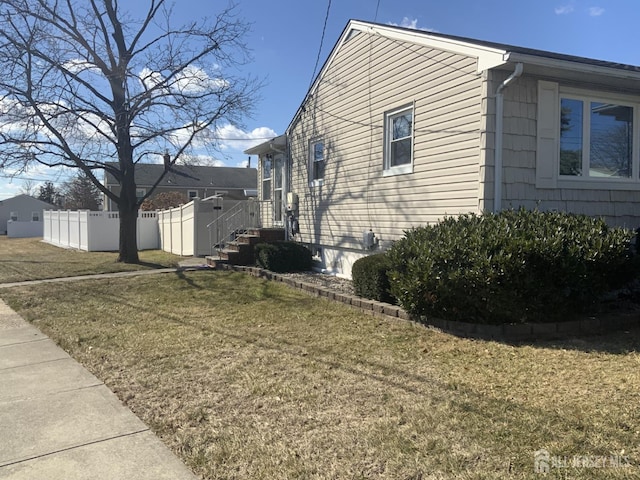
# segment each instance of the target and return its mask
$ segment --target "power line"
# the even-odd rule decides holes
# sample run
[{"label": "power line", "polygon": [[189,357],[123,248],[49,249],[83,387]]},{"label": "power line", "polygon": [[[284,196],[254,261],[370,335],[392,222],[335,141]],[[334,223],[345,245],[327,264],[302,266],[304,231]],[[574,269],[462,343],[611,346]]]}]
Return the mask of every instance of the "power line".
[{"label": "power line", "polygon": [[57,181],[64,175],[60,174],[56,174],[52,177],[48,178],[37,178],[18,175],[4,175],[0,174],[0,178],[8,179],[13,180],[15,179],[20,180],[30,180],[38,182],[47,182],[55,180]]},{"label": "power line", "polygon": [[315,64],[312,75],[310,80],[309,89],[313,83],[319,63],[323,45],[326,30],[331,4],[331,0],[328,1],[328,2],[321,38],[317,56]]}]

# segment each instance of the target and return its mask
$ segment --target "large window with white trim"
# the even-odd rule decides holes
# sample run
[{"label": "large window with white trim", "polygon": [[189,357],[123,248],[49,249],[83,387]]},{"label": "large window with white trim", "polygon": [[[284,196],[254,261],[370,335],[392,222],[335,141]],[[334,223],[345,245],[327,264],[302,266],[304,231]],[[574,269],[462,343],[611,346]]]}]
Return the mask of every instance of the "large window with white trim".
[{"label": "large window with white trim", "polygon": [[411,173],[413,166],[413,106],[409,106],[390,111],[385,113],[384,132],[384,174],[389,175],[407,173]]},{"label": "large window with white trim", "polygon": [[635,117],[639,109],[635,104],[615,98],[598,98],[581,95],[560,93],[560,139],[559,176],[564,177],[582,177],[594,179],[628,179],[637,178],[637,173],[634,174],[637,154],[637,143],[634,139],[636,124]]}]

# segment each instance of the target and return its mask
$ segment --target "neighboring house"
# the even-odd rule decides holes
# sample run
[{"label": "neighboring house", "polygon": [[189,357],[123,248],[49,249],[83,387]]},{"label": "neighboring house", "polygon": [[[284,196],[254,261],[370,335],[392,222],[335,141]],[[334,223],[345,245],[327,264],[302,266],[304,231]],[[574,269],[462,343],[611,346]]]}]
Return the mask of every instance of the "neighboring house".
[{"label": "neighboring house", "polygon": [[286,223],[289,192],[297,195],[299,232],[294,239],[309,245],[323,269],[350,277],[351,263],[365,254],[385,249],[408,228],[436,222],[445,216],[520,207],[567,211],[603,217],[611,224],[634,228],[640,226],[640,67],[630,66],[386,25],[350,21],[283,136],[249,149],[246,153],[260,155],[258,186],[263,225],[282,226]]},{"label": "neighboring house", "polygon": [[25,194],[21,194],[14,197],[0,201],[0,235],[6,235],[8,230],[7,226],[9,221],[25,223],[33,223],[32,228],[27,229],[33,233],[27,236],[42,236],[42,232],[43,210],[58,209],[58,207]]},{"label": "neighboring house", "polygon": [[[190,200],[196,197],[202,199],[216,195],[222,195],[225,199],[234,200],[243,200],[255,195],[257,180],[257,172],[255,168],[222,167],[173,165],[152,194],[150,198],[162,192],[182,192]],[[136,164],[135,177],[138,198],[144,197],[164,172],[164,164]],[[114,177],[109,173],[105,173],[104,185],[118,195],[121,189]],[[105,196],[103,204],[104,210],[113,211],[117,210],[117,205]]]}]

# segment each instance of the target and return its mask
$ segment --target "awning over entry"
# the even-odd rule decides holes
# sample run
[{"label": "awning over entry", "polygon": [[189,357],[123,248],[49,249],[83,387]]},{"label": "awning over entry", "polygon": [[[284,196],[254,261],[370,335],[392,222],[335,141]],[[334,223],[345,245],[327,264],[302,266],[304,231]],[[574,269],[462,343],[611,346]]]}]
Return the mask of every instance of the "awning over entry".
[{"label": "awning over entry", "polygon": [[284,153],[286,146],[286,135],[283,134],[270,140],[250,148],[244,151],[245,154],[252,155],[260,155],[280,153]]}]

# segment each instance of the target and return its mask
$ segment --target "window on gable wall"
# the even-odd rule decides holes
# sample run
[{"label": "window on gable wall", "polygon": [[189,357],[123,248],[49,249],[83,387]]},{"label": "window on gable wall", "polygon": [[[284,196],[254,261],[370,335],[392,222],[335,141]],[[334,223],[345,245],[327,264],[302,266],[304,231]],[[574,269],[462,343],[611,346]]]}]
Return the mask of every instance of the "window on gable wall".
[{"label": "window on gable wall", "polygon": [[413,106],[390,111],[385,114],[384,151],[384,174],[389,175],[408,173],[412,173],[413,161]]},{"label": "window on gable wall", "polygon": [[39,222],[40,220],[40,213],[38,211],[34,211],[33,213],[32,211],[32,221],[35,222]]},{"label": "window on gable wall", "polygon": [[262,200],[270,200],[271,196],[271,175],[272,159],[271,155],[266,155],[262,160]]},{"label": "window on gable wall", "polygon": [[310,142],[309,153],[310,158],[309,161],[309,179],[311,185],[321,185],[324,178],[325,164],[325,146],[322,140]]}]

